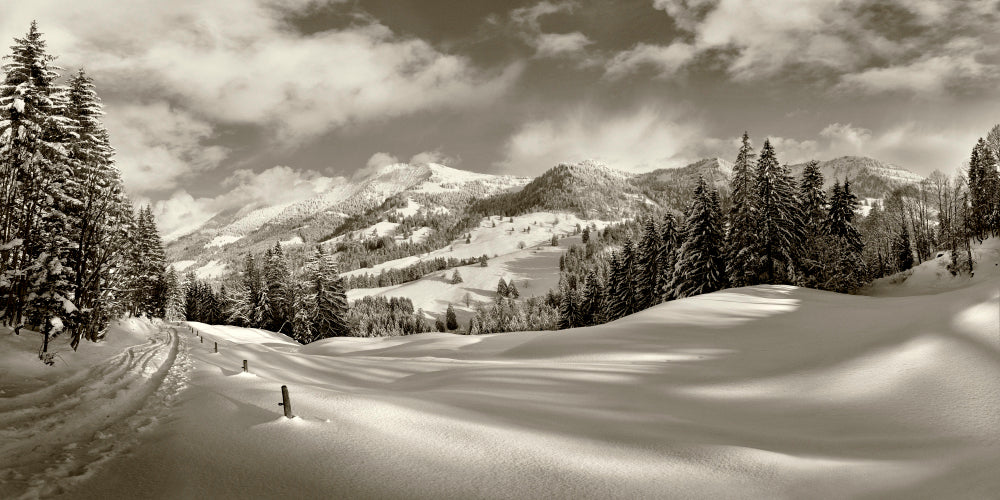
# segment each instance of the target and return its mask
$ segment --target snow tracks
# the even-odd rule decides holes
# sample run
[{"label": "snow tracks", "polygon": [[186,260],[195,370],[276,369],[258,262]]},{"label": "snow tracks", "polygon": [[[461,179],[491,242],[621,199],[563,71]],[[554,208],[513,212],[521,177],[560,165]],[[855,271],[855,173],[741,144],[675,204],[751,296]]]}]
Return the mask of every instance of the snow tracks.
[{"label": "snow tracks", "polygon": [[178,395],[186,386],[191,362],[186,353],[185,342],[173,326],[162,327],[146,344],[132,346],[103,364],[90,367],[46,388],[0,401],[0,498],[38,498],[61,494],[92,475],[99,466],[134,447],[143,434],[168,414]]}]

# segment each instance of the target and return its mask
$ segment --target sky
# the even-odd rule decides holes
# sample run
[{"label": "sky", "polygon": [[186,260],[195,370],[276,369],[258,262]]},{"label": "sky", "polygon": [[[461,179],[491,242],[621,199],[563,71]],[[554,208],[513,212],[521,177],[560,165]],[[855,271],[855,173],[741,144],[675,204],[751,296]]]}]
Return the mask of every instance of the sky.
[{"label": "sky", "polygon": [[292,200],[390,162],[434,162],[477,172],[536,175],[561,162],[597,159],[629,172],[681,166],[705,157],[735,158],[737,137],[747,130],[757,146],[770,137],[782,163],[849,155],[871,156],[925,175],[937,169],[950,173],[962,165],[975,141],[1000,120],[1000,0],[626,0],[618,1],[288,0],[164,1],[158,0],[7,0],[0,5],[0,38],[10,41],[24,34],[34,18],[66,73],[83,67],[94,79],[107,111],[105,118],[128,191],[137,202],[153,204],[164,233],[232,208]]}]

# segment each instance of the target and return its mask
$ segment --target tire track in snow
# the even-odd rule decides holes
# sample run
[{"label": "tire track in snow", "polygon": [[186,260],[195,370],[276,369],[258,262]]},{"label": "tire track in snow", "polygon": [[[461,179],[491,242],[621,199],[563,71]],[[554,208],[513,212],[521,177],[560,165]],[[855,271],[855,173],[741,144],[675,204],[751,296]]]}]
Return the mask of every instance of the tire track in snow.
[{"label": "tire track in snow", "polygon": [[172,326],[160,329],[146,344],[130,347],[104,364],[92,367],[49,387],[4,401],[0,409],[0,498],[42,498],[63,493],[92,475],[101,465],[134,447],[144,432],[150,429],[168,412],[187,383],[192,362],[187,353],[186,343]]}]

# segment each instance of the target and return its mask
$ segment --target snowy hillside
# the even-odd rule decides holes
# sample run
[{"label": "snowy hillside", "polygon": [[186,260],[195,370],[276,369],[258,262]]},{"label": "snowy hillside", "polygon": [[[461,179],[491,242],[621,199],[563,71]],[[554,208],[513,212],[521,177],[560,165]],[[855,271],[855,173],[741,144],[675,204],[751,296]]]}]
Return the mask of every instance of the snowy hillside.
[{"label": "snowy hillside", "polygon": [[[487,254],[490,259],[487,268],[474,264],[428,274],[419,280],[390,287],[353,289],[348,292],[349,301],[365,296],[405,297],[411,299],[415,307],[434,317],[443,315],[450,303],[455,306],[461,325],[465,324],[476,303],[494,301],[499,278],[514,282],[522,297],[541,296],[557,286],[559,277],[559,259],[571,245],[580,243],[580,236],[572,236],[578,223],[582,228],[592,225],[602,229],[609,225],[607,221],[579,219],[575,214],[540,212],[509,218],[490,217],[480,222],[479,226],[470,232],[470,243],[460,240],[447,247],[422,255],[390,261],[368,268],[364,268],[343,274],[347,276],[359,274],[377,274],[384,269],[396,269],[408,266],[420,261],[438,258],[472,258]],[[457,284],[449,283],[455,269],[460,272],[464,282]],[[553,234],[558,238],[558,246],[550,245]],[[470,306],[465,305],[466,294],[470,299]]]},{"label": "snowy hillside", "polygon": [[259,200],[259,206],[232,214],[219,214],[202,228],[169,244],[167,251],[171,258],[180,261],[197,260],[204,264],[212,259],[220,260],[230,255],[237,255],[250,251],[258,252],[273,245],[275,241],[299,241],[304,244],[303,232],[319,232],[320,236],[332,231],[347,218],[378,206],[392,196],[407,192],[424,195],[471,192],[484,196],[524,186],[529,180],[520,177],[474,173],[435,164],[412,165],[403,163],[386,166],[361,178],[349,180],[340,178],[324,191],[306,199],[275,205],[267,205],[267,200]]},{"label": "snowy hillside", "polygon": [[[838,181],[842,183],[847,178],[851,181],[852,189],[859,197],[881,198],[893,189],[902,186],[920,183],[925,178],[898,166],[882,162],[873,158],[853,156],[843,156],[831,160],[818,162],[828,188]],[[800,175],[806,164],[790,165],[791,172],[795,175]]]},{"label": "snowy hillside", "polygon": [[[204,340],[182,327],[156,331],[138,324],[114,344],[85,345],[85,349],[106,349],[104,365],[66,364],[57,375],[5,385],[0,403],[1,497],[71,494],[92,497],[293,497],[530,498],[660,498],[990,498],[1000,486],[1000,327],[998,282],[984,278],[948,292],[899,298],[851,296],[778,285],[734,289],[666,303],[607,325],[562,331],[466,336],[435,334],[375,339],[340,338],[299,346],[272,332],[193,324]],[[33,346],[3,334],[1,354],[30,353]],[[281,385],[288,385],[295,419],[285,419],[279,406]],[[249,362],[250,374],[241,373],[242,359]],[[132,344],[127,355],[111,354]]]}]

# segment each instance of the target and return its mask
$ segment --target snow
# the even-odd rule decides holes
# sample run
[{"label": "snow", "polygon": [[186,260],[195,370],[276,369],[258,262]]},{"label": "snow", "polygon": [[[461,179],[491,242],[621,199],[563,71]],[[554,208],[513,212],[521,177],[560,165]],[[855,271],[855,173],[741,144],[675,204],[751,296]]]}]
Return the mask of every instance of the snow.
[{"label": "snow", "polygon": [[[422,309],[432,317],[443,316],[449,304],[454,306],[462,329],[473,313],[476,303],[489,302],[495,299],[497,284],[500,278],[514,282],[522,298],[544,294],[558,285],[559,273],[559,259],[571,244],[580,242],[580,236],[560,240],[559,247],[552,247],[547,239],[541,247],[515,251],[489,260],[487,268],[474,264],[435,272],[411,282],[388,287],[348,290],[348,299],[352,301],[364,296],[406,297],[413,301],[415,309]],[[451,284],[450,280],[457,268],[463,280],[460,284]],[[470,298],[470,306],[466,306],[464,301],[467,293]]]},{"label": "snow", "polygon": [[182,260],[173,263],[170,265],[174,270],[176,272],[182,272],[198,262],[195,260]]},{"label": "snow", "polygon": [[295,236],[287,240],[283,240],[279,242],[282,247],[294,246],[303,244],[303,239],[299,236]]},{"label": "snow", "polygon": [[[466,336],[437,333],[383,339],[331,338],[302,347],[269,331],[191,324],[205,342],[184,327],[127,331],[119,345],[82,346],[105,354],[51,368],[25,366],[45,380],[10,384],[16,394],[0,399],[0,497],[43,496],[63,492],[95,498],[541,498],[992,498],[1000,485],[1000,292],[997,277],[984,271],[944,292],[936,281],[913,282],[904,298],[845,295],[786,286],[762,286],[733,289],[670,302],[603,326],[562,331]],[[32,359],[38,340],[0,334],[0,368],[5,382]],[[994,240],[981,247],[981,270],[1000,264]],[[284,419],[279,403],[281,385],[288,386],[296,419]],[[248,360],[250,374],[241,373],[242,360]],[[919,267],[911,276],[918,279],[928,272]]]},{"label": "snow", "polygon": [[221,277],[225,275],[227,271],[227,267],[225,263],[213,259],[204,265],[195,270],[195,274],[198,279],[208,279]]},{"label": "snow", "polygon": [[916,266],[910,270],[877,280],[864,290],[864,294],[876,296],[908,296],[934,294],[958,289],[981,283],[1000,283],[1000,238],[991,238],[973,246],[974,273],[971,277],[966,274],[952,275],[947,268],[951,261],[951,251],[938,252],[935,257]]},{"label": "snow", "polygon": [[[464,236],[456,240],[451,245],[423,254],[389,261],[370,267],[343,273],[344,277],[356,274],[377,274],[384,269],[402,268],[423,260],[440,257],[469,258],[477,258],[484,254],[491,258],[520,251],[519,245],[523,243],[526,248],[549,245],[553,234],[563,237],[574,232],[576,224],[580,224],[581,228],[593,223],[601,230],[609,224],[605,221],[582,219],[571,213],[553,212],[537,212],[513,217],[513,224],[508,217],[500,218],[496,216],[482,219],[478,227],[469,231],[472,240],[466,245]],[[522,232],[526,228],[531,228],[529,233]],[[496,227],[492,227],[492,222],[496,222]]]},{"label": "snow", "polygon": [[223,235],[219,235],[214,238],[209,242],[205,244],[205,248],[216,247],[221,247],[239,240],[243,236]]},{"label": "snow", "polygon": [[413,201],[412,198],[407,198],[407,206],[396,210],[397,214],[403,217],[411,217],[415,215],[419,212],[422,207],[420,204]]}]

